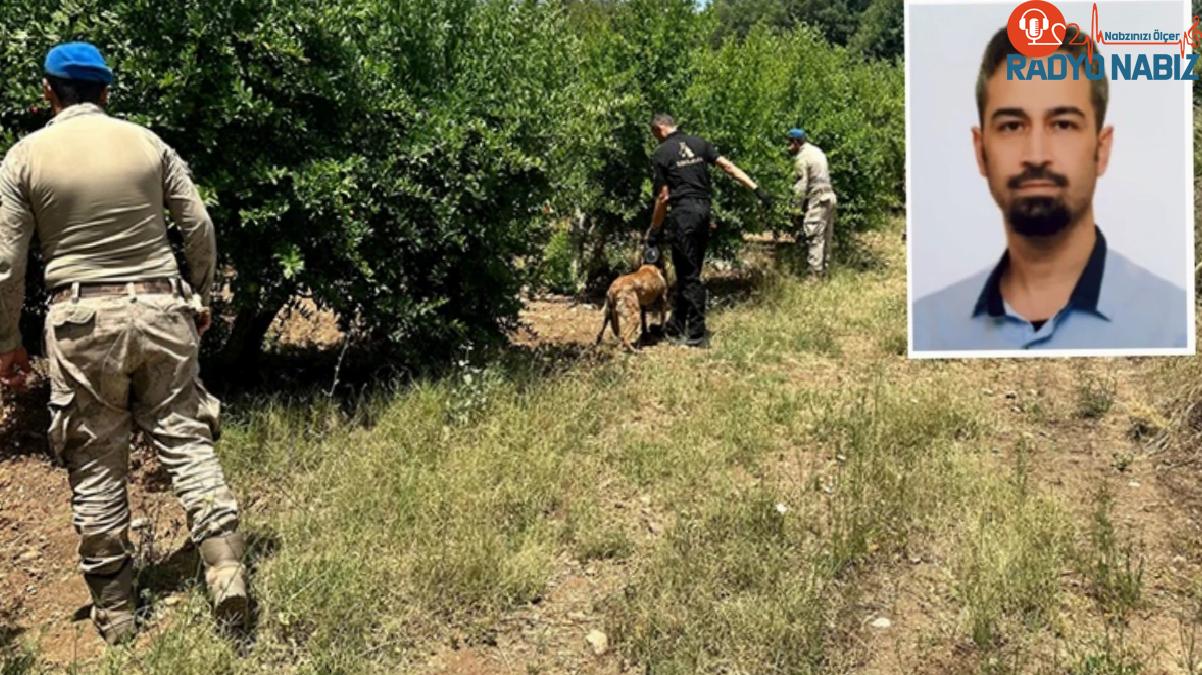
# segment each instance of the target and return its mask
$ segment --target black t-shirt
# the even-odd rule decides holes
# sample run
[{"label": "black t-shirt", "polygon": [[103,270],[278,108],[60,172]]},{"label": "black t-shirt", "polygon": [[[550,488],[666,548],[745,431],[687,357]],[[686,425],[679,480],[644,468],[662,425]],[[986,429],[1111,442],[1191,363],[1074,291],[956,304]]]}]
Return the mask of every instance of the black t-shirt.
[{"label": "black t-shirt", "polygon": [[709,142],[699,137],[676,131],[671,134],[659,145],[652,157],[654,184],[653,196],[658,196],[663,185],[667,185],[669,190],[669,204],[675,205],[682,200],[690,199],[710,202],[712,194],[708,166],[714,164],[719,157],[717,149]]}]

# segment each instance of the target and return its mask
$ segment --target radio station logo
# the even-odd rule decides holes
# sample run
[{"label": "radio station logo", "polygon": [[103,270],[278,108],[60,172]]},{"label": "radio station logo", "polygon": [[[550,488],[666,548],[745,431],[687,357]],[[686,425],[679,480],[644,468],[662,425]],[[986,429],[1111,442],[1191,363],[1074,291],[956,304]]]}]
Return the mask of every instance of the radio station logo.
[{"label": "radio station logo", "polygon": [[[1198,17],[1193,17],[1193,23],[1183,31],[1152,29],[1114,31],[1102,30],[1097,2],[1093,4],[1089,31],[1085,31],[1075,22],[1068,22],[1059,8],[1046,0],[1025,0],[1012,11],[1007,24],[1007,34],[1017,54],[1012,54],[1006,59],[1007,79],[1096,79],[1103,78],[1133,80],[1199,80],[1196,70],[1198,55],[1195,50],[1202,41],[1202,31]],[[1108,59],[1095,59],[1095,50],[1107,45],[1138,46],[1140,51],[1111,52]],[[1085,53],[1075,57],[1063,52],[1057,54],[1068,37],[1068,45],[1085,48]],[[1176,55],[1165,48],[1175,48]]]},{"label": "radio station logo", "polygon": [[1050,2],[1043,0],[1029,0],[1019,5],[1012,13],[1008,22],[1008,33],[1011,43],[1020,53],[1029,58],[1040,58],[1055,52],[1063,41],[1066,30],[1065,18],[1059,9]]}]

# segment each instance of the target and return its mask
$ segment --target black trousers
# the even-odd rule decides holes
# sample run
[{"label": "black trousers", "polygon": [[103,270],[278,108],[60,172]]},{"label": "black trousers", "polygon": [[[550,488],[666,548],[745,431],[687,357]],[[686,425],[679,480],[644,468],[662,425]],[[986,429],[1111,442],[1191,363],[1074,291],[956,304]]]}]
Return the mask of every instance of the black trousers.
[{"label": "black trousers", "polygon": [[710,231],[710,208],[706,202],[683,202],[672,207],[667,216],[668,228],[672,241],[672,257],[677,280],[677,286],[674,309],[668,328],[669,332],[682,335],[688,339],[699,339],[705,336],[706,290],[700,278]]}]

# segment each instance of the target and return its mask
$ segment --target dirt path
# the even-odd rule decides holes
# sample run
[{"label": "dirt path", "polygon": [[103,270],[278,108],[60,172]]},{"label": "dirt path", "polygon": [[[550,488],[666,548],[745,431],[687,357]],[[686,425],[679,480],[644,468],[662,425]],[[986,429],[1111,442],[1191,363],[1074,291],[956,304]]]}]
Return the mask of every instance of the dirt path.
[{"label": "dirt path", "polygon": [[[1123,639],[1144,658],[1144,675],[1181,673],[1185,649],[1180,618],[1189,619],[1202,569],[1197,554],[1202,537],[1202,498],[1187,488],[1196,483],[1196,466],[1172,465],[1147,444],[1147,426],[1155,427],[1157,384],[1149,361],[1090,362],[1041,360],[1036,362],[977,362],[952,366],[964,369],[973,387],[961,395],[980,397],[994,421],[980,442],[996,448],[999,471],[1015,463],[1015,439],[1030,438],[1031,475],[1039,489],[1066,504],[1079,528],[1090,522],[1091,494],[1104,482],[1114,495],[1114,520],[1120,536],[1136,544],[1144,565],[1142,604],[1127,620]],[[104,649],[86,617],[87,593],[75,566],[76,536],[71,528],[67,476],[45,454],[45,388],[5,404],[8,427],[0,430],[0,606],[0,647],[32,640],[44,661],[60,667],[97,657]],[[622,675],[633,672],[608,649],[596,649],[585,639],[593,630],[604,630],[605,603],[629,577],[628,561],[578,561],[564,554],[540,599],[506,614],[483,642],[452,641],[438,647],[416,671],[430,674],[505,675],[535,672]],[[855,672],[878,674],[976,672],[980,654],[966,636],[955,592],[951,543],[944,541],[918,542],[906,558],[884,565],[862,580],[859,629],[851,638],[864,656]],[[154,570],[152,591],[158,626],[167,625],[189,579],[182,513],[157,466],[144,450],[135,452],[131,498],[139,560]],[[600,307],[550,295],[529,300],[522,312],[516,345],[591,347],[601,322]],[[1079,574],[1065,569],[1062,613],[1070,629],[1100,631],[1104,627]],[[1097,419],[1079,414],[1080,385],[1084,376],[1115,382],[1114,404]],[[726,268],[711,275],[716,304],[735,302],[745,293],[746,271]],[[319,315],[320,326],[280,330],[300,342],[330,341],[332,318]],[[843,357],[870,356],[877,347],[874,336],[845,344]],[[645,506],[637,518],[649,539],[660,535],[664,527]],[[807,377],[839,379],[837,362],[807,371]],[[907,364],[901,355],[885,366],[903,377]],[[659,344],[650,352],[672,357],[679,348]],[[886,630],[869,625],[878,616],[891,619]],[[639,505],[638,495],[625,495],[617,503]],[[1055,649],[1051,632],[1039,648]],[[618,349],[610,338],[602,349]]]},{"label": "dirt path", "polygon": [[[66,471],[51,460],[45,433],[49,420],[46,405],[48,394],[46,380],[38,378],[27,392],[16,395],[6,391],[0,407],[0,658],[5,648],[30,643],[45,663],[60,667],[93,659],[105,650],[89,619],[90,597],[77,567],[77,537],[72,527],[69,488]],[[178,604],[195,577],[195,555],[187,539],[184,513],[171,492],[169,479],[148,447],[136,441],[130,463],[131,540],[139,569],[146,628],[152,631],[169,623],[174,605]],[[310,301],[304,300],[284,310],[271,331],[271,339],[281,345],[305,347],[337,344],[339,336],[334,315],[317,310]]]},{"label": "dirt path", "polygon": [[[1093,496],[1104,483],[1113,497],[1113,519],[1119,540],[1132,544],[1144,571],[1140,604],[1124,621],[1107,624],[1089,594],[1089,581],[1073,570],[1064,570],[1063,628],[1082,634],[1109,635],[1143,662],[1145,675],[1184,673],[1192,634],[1202,646],[1196,595],[1202,568],[1197,543],[1202,540],[1202,499],[1190,500],[1181,488],[1197,479],[1189,466],[1169,466],[1150,442],[1155,436],[1160,389],[1151,360],[1090,361],[1040,360],[1031,362],[974,362],[962,366],[971,372],[974,389],[964,394],[982,397],[998,422],[981,442],[999,449],[997,460],[1000,470],[1014,463],[1015,438],[1031,438],[1030,471],[1037,488],[1066,506],[1075,521],[1078,538],[1086,537],[1094,507]],[[926,542],[907,559],[884,567],[866,581],[860,634],[854,637],[866,659],[856,671],[868,674],[978,672],[981,653],[966,637],[957,603],[948,542]],[[597,308],[560,298],[544,298],[531,302],[523,313],[522,343],[590,344],[601,318]],[[1051,662],[1063,664],[1078,656],[1057,645],[1056,636],[1051,631],[1015,657],[1018,667],[1040,668]],[[1082,379],[1113,387],[1113,404],[1095,420],[1081,413]],[[500,645],[472,655],[477,673],[508,673],[512,650]],[[552,643],[576,643],[576,653],[585,651],[582,629],[552,630]],[[611,672],[598,664],[583,669],[577,660],[571,668],[549,672]],[[892,625],[884,631],[870,626],[871,620],[888,616]]]},{"label": "dirt path", "polygon": [[[1014,438],[1031,438],[1030,470],[1039,489],[1068,507],[1084,539],[1094,510],[1093,494],[1104,484],[1113,498],[1113,520],[1119,539],[1132,544],[1144,571],[1140,606],[1125,620],[1106,624],[1089,595],[1089,580],[1074,570],[1063,570],[1062,629],[1073,634],[1111,635],[1119,650],[1128,649],[1144,664],[1143,675],[1185,673],[1189,632],[1197,633],[1196,584],[1202,573],[1195,543],[1202,526],[1197,509],[1191,509],[1167,483],[1181,473],[1165,466],[1155,448],[1147,443],[1148,402],[1156,393],[1156,383],[1149,376],[1148,362],[1116,360],[1086,363],[1054,361],[1025,364],[1021,372],[1011,363],[983,368],[979,394],[988,400],[1001,422],[986,442],[1005,449],[998,458],[1001,471],[1015,463]],[[981,652],[966,638],[947,548],[939,542],[925,542],[930,549],[874,575],[865,614],[889,616],[893,625],[886,631],[865,631],[867,660],[862,673],[948,673],[977,672]],[[1085,419],[1078,410],[1079,384],[1084,373],[1100,378],[1112,377],[1117,391],[1113,407],[1099,419]],[[1068,653],[1049,631],[1015,659],[1027,658],[1030,668],[1059,660],[1062,669],[1082,654]]]},{"label": "dirt path", "polygon": [[[103,644],[96,635],[88,616],[90,598],[76,566],[78,541],[71,524],[70,493],[65,470],[55,465],[46,452],[44,437],[40,443],[23,445],[0,458],[0,547],[6,564],[0,579],[0,647],[18,642],[32,643],[46,662],[61,666],[93,658],[103,652]],[[131,460],[130,498],[136,561],[145,569],[165,564],[186,542],[184,513],[169,491],[168,480],[146,448],[136,449]],[[182,591],[159,587],[156,600],[169,602]]]}]

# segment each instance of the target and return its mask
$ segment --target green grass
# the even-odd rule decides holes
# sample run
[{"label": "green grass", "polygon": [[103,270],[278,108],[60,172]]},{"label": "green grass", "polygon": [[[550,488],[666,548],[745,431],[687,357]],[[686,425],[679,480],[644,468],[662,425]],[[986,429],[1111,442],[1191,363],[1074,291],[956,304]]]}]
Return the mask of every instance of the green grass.
[{"label": "green grass", "polygon": [[1088,544],[1084,547],[1079,564],[1084,574],[1090,579],[1094,596],[1107,617],[1113,620],[1122,621],[1140,606],[1143,585],[1144,561],[1135,544],[1122,539],[1113,522],[1114,500],[1109,488],[1104,482],[1093,495],[1093,509],[1088,535]]},{"label": "green grass", "polygon": [[[323,397],[249,401],[233,406],[219,453],[245,504],[259,616],[254,644],[235,645],[215,633],[199,589],[157,620],[170,628],[86,667],[103,672],[416,672],[435,645],[492,643],[507,614],[542,601],[565,560],[608,565],[614,586],[594,604],[619,659],[637,670],[658,673],[849,673],[866,654],[861,635],[866,587],[917,550],[930,550],[949,575],[944,603],[953,613],[951,642],[973,646],[967,661],[984,672],[1027,672],[1020,663],[1020,646],[1058,638],[1066,592],[1064,578],[1076,562],[1109,612],[1135,607],[1142,579],[1100,510],[1090,525],[1075,524],[1071,510],[1031,475],[1033,448],[1021,441],[997,452],[1005,414],[978,395],[992,365],[905,361],[904,268],[888,232],[890,250],[870,272],[839,269],[825,284],[766,274],[747,301],[718,303],[713,349],[701,352],[667,348],[565,362],[551,352],[468,363],[444,378],[367,396],[348,411]],[[1129,662],[1104,651],[1081,656],[1071,673],[1131,673]]]},{"label": "green grass", "polygon": [[1145,672],[1144,662],[1127,644],[1127,639],[1121,629],[1117,632],[1106,631],[1099,637],[1092,640],[1072,656],[1067,672],[1071,675],[1139,675]]},{"label": "green grass", "polygon": [[37,654],[26,646],[22,645],[0,647],[0,675],[25,675],[38,672],[38,661]]},{"label": "green grass", "polygon": [[962,532],[956,568],[957,595],[965,610],[965,630],[975,645],[989,654],[1007,643],[1013,644],[1028,633],[1048,626],[1055,615],[1060,593],[1060,570],[1067,563],[1072,533],[1071,522],[1064,507],[1046,497],[1031,494],[1027,486],[1027,477],[1021,454],[1010,481],[977,480],[980,490],[967,510],[970,520]]},{"label": "green grass", "polygon": [[1112,408],[1117,392],[1117,384],[1114,377],[1084,372],[1078,384],[1077,396],[1078,400],[1078,416],[1089,419],[1095,419],[1103,417]]}]

